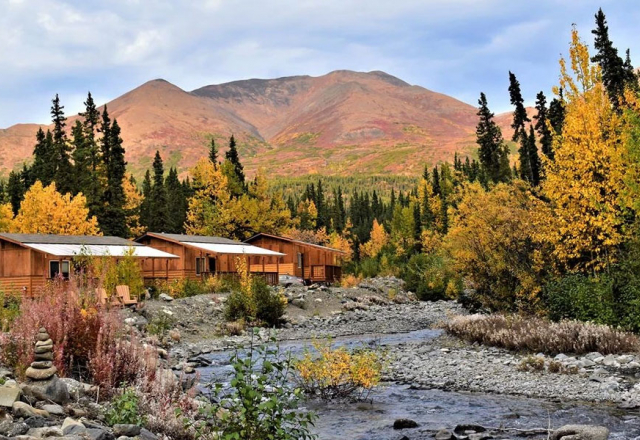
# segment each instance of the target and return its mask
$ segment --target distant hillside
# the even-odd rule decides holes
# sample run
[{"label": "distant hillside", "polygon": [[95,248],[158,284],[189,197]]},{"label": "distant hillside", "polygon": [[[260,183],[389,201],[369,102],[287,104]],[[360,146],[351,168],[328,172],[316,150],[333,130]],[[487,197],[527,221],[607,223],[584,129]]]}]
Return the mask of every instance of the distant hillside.
[{"label": "distant hillside", "polygon": [[[348,175],[356,172],[413,175],[420,173],[425,162],[432,163],[453,158],[454,152],[471,153],[475,148],[476,108],[448,96],[409,84],[383,72],[336,71],[320,77],[298,76],[264,80],[254,79],[207,86],[188,92],[163,80],[153,80],[107,103],[110,114],[118,120],[122,128],[129,165],[137,173],[150,166],[151,156],[157,148],[168,163],[184,170],[205,154],[210,136],[214,136],[224,151],[229,135],[235,134],[239,141],[241,157],[249,174],[262,167],[272,174],[287,176],[306,174]],[[31,156],[37,124],[20,124],[0,131],[0,172],[4,173]],[[510,115],[502,115],[498,117],[506,138],[510,137]]]}]

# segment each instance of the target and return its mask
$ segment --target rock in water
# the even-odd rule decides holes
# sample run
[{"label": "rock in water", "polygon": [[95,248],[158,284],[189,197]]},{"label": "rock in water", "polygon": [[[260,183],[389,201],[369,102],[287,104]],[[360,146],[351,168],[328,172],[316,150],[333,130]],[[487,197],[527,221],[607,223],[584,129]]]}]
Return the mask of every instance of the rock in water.
[{"label": "rock in water", "polygon": [[551,440],[607,440],[609,437],[609,430],[606,428],[601,426],[587,425],[565,425],[554,432],[551,437]]},{"label": "rock in water", "polygon": [[398,419],[394,421],[393,428],[397,430],[405,429],[409,429],[418,427],[418,423],[410,419]]}]

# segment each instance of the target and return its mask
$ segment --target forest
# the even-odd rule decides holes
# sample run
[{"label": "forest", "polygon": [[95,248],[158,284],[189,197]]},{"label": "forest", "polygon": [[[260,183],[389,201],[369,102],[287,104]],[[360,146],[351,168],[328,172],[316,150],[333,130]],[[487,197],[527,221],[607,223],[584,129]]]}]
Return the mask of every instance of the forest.
[{"label": "forest", "polygon": [[[559,83],[549,99],[542,90],[535,96],[535,116],[529,118],[517,76],[510,71],[508,91],[513,108],[513,138],[504,139],[484,92],[478,97],[477,158],[456,155],[452,163],[425,164],[421,178],[369,175],[325,178],[315,175],[270,181],[262,172],[247,178],[234,136],[221,152],[212,135],[208,154],[182,177],[176,168],[166,169],[158,151],[140,183],[128,172],[120,126],[104,106],[100,112],[89,92],[81,115],[70,128],[58,95],[51,102],[52,129],[38,131],[32,159],[0,184],[0,230],[26,233],[101,234],[132,238],[150,231],[222,236],[242,240],[257,232],[280,234],[345,250],[348,254],[345,270],[351,278],[397,275],[423,300],[454,298],[473,308],[545,315],[553,319],[572,318],[640,330],[640,270],[638,257],[640,194],[640,109],[638,76],[627,49],[624,59],[611,41],[604,12],[597,13],[592,52],[574,27],[568,57],[559,61]],[[516,144],[517,154],[510,154],[510,145]]]}]

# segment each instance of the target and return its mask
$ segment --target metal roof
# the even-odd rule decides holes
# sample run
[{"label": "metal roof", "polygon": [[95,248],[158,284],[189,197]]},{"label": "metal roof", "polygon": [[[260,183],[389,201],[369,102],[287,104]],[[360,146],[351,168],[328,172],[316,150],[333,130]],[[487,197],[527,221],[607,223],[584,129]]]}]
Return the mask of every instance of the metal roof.
[{"label": "metal roof", "polygon": [[178,258],[178,256],[147,246],[141,245],[132,246],[129,244],[125,245],[73,244],[30,243],[23,243],[23,246],[37,250],[46,254],[63,257],[69,257],[82,255],[93,256],[108,256],[121,257],[127,255],[130,249],[133,249],[132,257],[147,258]]},{"label": "metal roof", "polygon": [[247,239],[243,241],[246,243],[250,242],[257,238],[261,236],[269,237],[270,238],[277,239],[289,242],[297,243],[303,245],[315,247],[339,253],[346,254],[346,252],[342,250],[303,241],[287,237],[279,236],[274,235],[265,233],[258,233]]},{"label": "metal roof", "polygon": [[109,245],[132,246],[143,246],[142,244],[127,240],[123,238],[112,236],[94,236],[72,235],[29,234],[0,233],[0,238],[5,238],[12,241],[24,244],[30,243],[53,244],[86,245]]},{"label": "metal roof", "polygon": [[284,256],[285,254],[251,245],[245,244],[238,242],[233,242],[233,244],[205,243],[201,242],[185,242],[183,244],[218,254],[234,254],[243,255],[266,256]]},{"label": "metal roof", "polygon": [[149,233],[150,235],[155,236],[163,237],[167,239],[184,243],[188,242],[195,243],[225,244],[233,245],[237,245],[242,244],[242,242],[220,237],[212,236],[204,236],[192,235],[180,234],[158,233]]}]

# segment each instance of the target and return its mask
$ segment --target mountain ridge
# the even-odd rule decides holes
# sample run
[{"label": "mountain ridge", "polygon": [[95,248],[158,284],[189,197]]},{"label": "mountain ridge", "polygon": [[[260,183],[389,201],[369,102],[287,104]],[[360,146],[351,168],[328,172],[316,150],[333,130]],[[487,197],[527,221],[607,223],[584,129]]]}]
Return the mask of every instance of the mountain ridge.
[{"label": "mountain ridge", "polygon": [[[269,174],[289,176],[311,173],[343,175],[359,172],[418,175],[425,164],[451,159],[455,151],[465,155],[475,155],[476,108],[449,96],[409,83],[382,71],[362,72],[339,70],[320,76],[301,75],[269,79],[247,79],[209,85],[187,91],[161,78],[151,80],[106,103],[111,117],[117,119],[121,127],[130,168],[138,175],[147,168],[156,149],[160,151],[168,165],[185,170],[206,153],[212,136],[224,150],[231,133],[238,139],[241,158],[250,175],[263,167]],[[0,131],[0,172],[5,174],[31,155],[37,129],[45,126],[37,124],[17,124]],[[510,138],[508,114],[500,119],[505,138]],[[69,127],[74,121],[78,115],[69,117]]]}]

